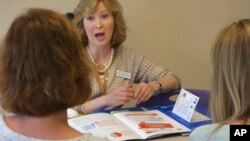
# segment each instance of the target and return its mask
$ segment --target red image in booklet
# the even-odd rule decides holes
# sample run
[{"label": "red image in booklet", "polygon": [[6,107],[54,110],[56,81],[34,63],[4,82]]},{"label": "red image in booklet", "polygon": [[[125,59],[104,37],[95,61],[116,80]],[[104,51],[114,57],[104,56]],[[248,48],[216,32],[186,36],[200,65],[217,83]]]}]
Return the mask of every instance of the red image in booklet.
[{"label": "red image in booklet", "polygon": [[139,126],[141,129],[148,128],[173,128],[173,126],[169,123],[151,123],[141,122],[140,121]]}]

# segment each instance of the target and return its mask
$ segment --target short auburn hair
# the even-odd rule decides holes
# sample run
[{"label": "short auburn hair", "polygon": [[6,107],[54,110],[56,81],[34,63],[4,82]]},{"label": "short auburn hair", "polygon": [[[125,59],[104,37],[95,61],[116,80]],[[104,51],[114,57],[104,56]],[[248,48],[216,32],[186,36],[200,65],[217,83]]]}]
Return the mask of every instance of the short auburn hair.
[{"label": "short auburn hair", "polygon": [[85,52],[82,47],[79,35],[72,24],[62,15],[51,10],[38,8],[32,8],[27,10],[27,12],[17,17],[11,25],[6,35],[2,45],[2,51],[0,79],[2,102],[1,101],[3,107],[7,112],[11,112],[17,114],[33,116],[44,116],[67,109],[67,108],[84,103],[89,97],[91,92],[90,75],[92,69],[89,63]]}]

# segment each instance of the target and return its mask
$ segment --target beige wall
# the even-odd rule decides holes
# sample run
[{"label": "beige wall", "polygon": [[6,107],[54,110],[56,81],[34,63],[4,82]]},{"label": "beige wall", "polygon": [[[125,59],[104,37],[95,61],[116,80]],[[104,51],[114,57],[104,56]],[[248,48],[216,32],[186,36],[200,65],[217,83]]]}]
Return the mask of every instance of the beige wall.
[{"label": "beige wall", "polygon": [[[246,18],[250,17],[250,0],[119,0],[122,4],[124,8],[124,12],[129,29],[128,34],[128,38],[125,45],[140,52],[159,64],[166,66],[182,78],[184,88],[190,88],[209,89],[210,85],[210,81],[211,71],[209,54],[210,52],[210,47],[215,35],[222,27],[230,22],[235,21],[241,18]],[[1,19],[0,26],[0,40],[2,39],[10,23],[17,14],[25,8],[32,6],[39,7],[44,7],[56,10],[63,13],[72,10],[77,4],[79,0],[0,0],[0,15]]]}]

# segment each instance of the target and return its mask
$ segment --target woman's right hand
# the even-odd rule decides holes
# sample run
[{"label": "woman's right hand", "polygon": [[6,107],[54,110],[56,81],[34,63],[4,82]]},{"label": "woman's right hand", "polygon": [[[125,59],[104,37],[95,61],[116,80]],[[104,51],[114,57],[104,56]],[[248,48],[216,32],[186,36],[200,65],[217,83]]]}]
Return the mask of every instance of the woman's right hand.
[{"label": "woman's right hand", "polygon": [[128,102],[132,99],[134,98],[134,89],[132,88],[132,84],[126,84],[126,85],[119,87],[114,90],[110,93],[106,95],[105,94],[106,98],[107,106],[110,107],[110,106],[113,107],[119,106],[124,104]]}]

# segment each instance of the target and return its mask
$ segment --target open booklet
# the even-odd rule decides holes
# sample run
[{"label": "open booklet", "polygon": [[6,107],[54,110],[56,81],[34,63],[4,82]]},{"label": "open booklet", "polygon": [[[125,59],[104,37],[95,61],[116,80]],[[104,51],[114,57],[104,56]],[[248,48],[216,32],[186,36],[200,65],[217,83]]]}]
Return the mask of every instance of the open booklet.
[{"label": "open booklet", "polygon": [[191,130],[175,120],[166,115],[158,110],[149,110],[147,111],[122,111],[114,113],[98,113],[81,116],[69,119],[68,122],[70,126],[83,133],[89,132],[98,137],[105,138],[115,141],[119,141],[137,139],[146,139],[160,136],[169,134],[190,132]]}]

